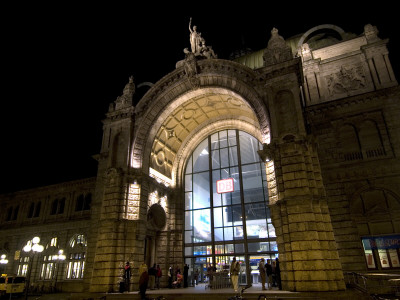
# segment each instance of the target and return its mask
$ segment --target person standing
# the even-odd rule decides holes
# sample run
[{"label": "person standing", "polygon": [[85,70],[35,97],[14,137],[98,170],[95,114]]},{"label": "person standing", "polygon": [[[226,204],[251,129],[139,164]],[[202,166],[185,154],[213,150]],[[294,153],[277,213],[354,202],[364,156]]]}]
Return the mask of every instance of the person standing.
[{"label": "person standing", "polygon": [[236,257],[234,257],[231,264],[230,269],[230,274],[233,287],[234,291],[237,292],[238,290],[238,277],[240,269],[240,265],[239,262],[236,261]]},{"label": "person standing", "polygon": [[140,265],[139,270],[139,277],[145,270],[147,273],[148,269],[148,268],[145,262],[143,261],[144,262]]},{"label": "person standing", "polygon": [[159,289],[160,289],[160,280],[162,275],[162,271],[159,265],[157,265],[156,272],[156,288]]},{"label": "person standing", "polygon": [[125,289],[128,293],[130,290],[130,285],[131,271],[131,267],[129,261],[127,261],[124,270],[124,277]]},{"label": "person standing", "polygon": [[274,261],[272,261],[272,287],[277,287],[276,276],[276,262]]},{"label": "person standing", "polygon": [[147,270],[147,268],[145,271],[141,273],[139,280],[139,292],[141,296],[141,300],[145,300],[146,298],[146,291],[148,284],[149,280],[149,276]]},{"label": "person standing", "polygon": [[198,280],[199,272],[197,268],[196,268],[194,272],[194,285],[198,285]]},{"label": "person standing", "polygon": [[268,289],[272,289],[272,269],[271,260],[269,259],[267,259],[267,262],[265,266],[266,271],[267,279],[266,278],[268,285]]},{"label": "person standing", "polygon": [[149,286],[151,290],[154,290],[155,283],[156,271],[157,273],[156,268],[156,264],[154,264],[149,270]]},{"label": "person standing", "polygon": [[259,265],[258,267],[261,279],[262,286],[262,290],[266,290],[265,286],[266,278],[265,262],[264,258],[261,258],[260,263],[259,261]]},{"label": "person standing", "polygon": [[282,290],[281,277],[280,269],[279,260],[280,259],[276,258],[276,265],[275,269],[276,279],[278,286],[279,290]]},{"label": "person standing", "polygon": [[172,289],[170,288],[172,288],[173,276],[173,270],[171,265],[168,270],[168,288]]},{"label": "person standing", "polygon": [[187,288],[188,286],[188,272],[189,268],[188,264],[185,264],[184,267],[183,282],[184,280],[184,288]]}]

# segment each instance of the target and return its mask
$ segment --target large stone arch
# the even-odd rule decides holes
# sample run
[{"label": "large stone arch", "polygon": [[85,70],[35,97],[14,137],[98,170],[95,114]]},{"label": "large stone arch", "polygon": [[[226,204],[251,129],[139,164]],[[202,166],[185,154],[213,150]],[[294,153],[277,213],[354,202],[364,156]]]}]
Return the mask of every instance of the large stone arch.
[{"label": "large stone arch", "polygon": [[222,90],[226,93],[231,94],[245,102],[250,106],[256,117],[261,134],[263,143],[269,142],[270,126],[269,116],[262,97],[254,87],[257,82],[257,74],[250,69],[242,65],[231,61],[209,59],[211,60],[202,60],[197,62],[199,71],[200,72],[196,75],[200,86],[193,87],[183,68],[179,68],[167,75],[152,87],[142,99],[136,107],[136,115],[139,116],[136,121],[135,136],[131,153],[131,166],[135,168],[142,168],[143,172],[148,172],[149,162],[149,150],[157,129],[163,121],[163,117],[189,99],[203,92],[214,91],[220,94]]}]

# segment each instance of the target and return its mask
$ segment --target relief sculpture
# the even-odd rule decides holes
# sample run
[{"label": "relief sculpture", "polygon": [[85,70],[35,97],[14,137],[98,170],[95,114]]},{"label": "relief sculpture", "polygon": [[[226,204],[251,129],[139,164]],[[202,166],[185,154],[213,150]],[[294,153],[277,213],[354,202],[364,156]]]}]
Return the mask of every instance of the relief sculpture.
[{"label": "relief sculpture", "polygon": [[339,72],[330,75],[326,77],[328,90],[330,96],[337,94],[342,94],[361,89],[364,89],[366,85],[365,81],[365,77],[361,66],[357,66],[352,68],[342,66]]}]

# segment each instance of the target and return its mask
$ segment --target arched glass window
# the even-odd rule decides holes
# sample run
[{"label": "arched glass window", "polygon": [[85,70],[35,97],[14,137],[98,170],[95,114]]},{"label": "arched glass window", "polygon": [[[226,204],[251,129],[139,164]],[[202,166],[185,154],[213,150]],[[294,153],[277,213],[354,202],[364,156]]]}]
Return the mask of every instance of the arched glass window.
[{"label": "arched glass window", "polygon": [[87,246],[87,241],[85,235],[81,234],[77,234],[70,240],[68,253],[67,258],[68,259],[67,266],[67,279],[82,279],[83,277],[85,265],[86,250]]},{"label": "arched glass window", "polygon": [[260,258],[275,258],[277,251],[275,230],[272,225],[268,205],[269,201],[267,187],[265,165],[261,160],[257,152],[262,149],[261,143],[254,137],[244,132],[237,130],[224,130],[209,136],[198,145],[187,162],[185,173],[185,262],[202,273],[210,262],[219,270],[227,269],[234,256],[240,260],[244,274],[250,274],[254,268],[258,275],[257,264]]}]

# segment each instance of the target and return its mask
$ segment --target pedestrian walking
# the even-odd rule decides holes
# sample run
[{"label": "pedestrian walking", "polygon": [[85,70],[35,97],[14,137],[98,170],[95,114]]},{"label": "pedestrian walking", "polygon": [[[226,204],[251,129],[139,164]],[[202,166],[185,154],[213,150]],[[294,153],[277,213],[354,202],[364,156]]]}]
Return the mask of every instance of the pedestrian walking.
[{"label": "pedestrian walking", "polygon": [[160,280],[162,276],[162,271],[159,265],[157,265],[156,272],[156,288],[159,289],[160,289]]},{"label": "pedestrian walking", "polygon": [[148,275],[149,273],[149,288],[152,290],[154,290],[155,284],[156,272],[157,272],[156,268],[156,264],[154,264],[149,270]]},{"label": "pedestrian walking", "polygon": [[267,262],[265,266],[267,278],[266,279],[268,284],[266,285],[268,285],[268,289],[272,289],[272,269],[271,260],[269,259],[267,259]]},{"label": "pedestrian walking", "polygon": [[266,281],[266,277],[265,262],[264,258],[261,258],[260,262],[259,263],[259,267],[258,265],[259,272],[261,279],[262,286],[262,290],[266,290],[265,285]]},{"label": "pedestrian walking", "polygon": [[231,264],[230,269],[231,279],[234,291],[237,292],[238,290],[238,277],[240,269],[240,265],[239,262],[236,261],[236,257],[234,257]]}]

